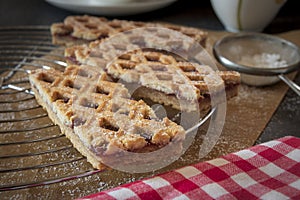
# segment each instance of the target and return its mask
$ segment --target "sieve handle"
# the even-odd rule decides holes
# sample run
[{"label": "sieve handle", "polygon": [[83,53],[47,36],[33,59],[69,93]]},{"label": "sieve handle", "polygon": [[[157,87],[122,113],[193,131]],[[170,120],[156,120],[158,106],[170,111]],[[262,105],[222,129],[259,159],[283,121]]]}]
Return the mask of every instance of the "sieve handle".
[{"label": "sieve handle", "polygon": [[278,77],[288,85],[294,92],[300,96],[300,86],[295,83],[287,77],[282,74],[278,75]]}]

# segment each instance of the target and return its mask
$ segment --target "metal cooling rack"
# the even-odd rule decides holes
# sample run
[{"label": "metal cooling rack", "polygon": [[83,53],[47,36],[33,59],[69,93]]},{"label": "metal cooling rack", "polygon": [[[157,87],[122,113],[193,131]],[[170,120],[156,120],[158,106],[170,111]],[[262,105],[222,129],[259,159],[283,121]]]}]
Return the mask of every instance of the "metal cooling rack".
[{"label": "metal cooling rack", "polygon": [[[63,55],[63,48],[52,45],[50,31],[48,26],[39,26],[27,27],[10,27],[0,28],[0,177],[0,191],[16,190],[66,181],[88,176],[101,172],[92,168],[92,167],[81,154],[74,149],[69,141],[60,131],[59,127],[53,124],[46,113],[36,101],[33,94],[30,89],[30,85],[28,79],[28,72],[33,69],[42,68],[54,68],[62,71],[66,65]],[[212,114],[217,109],[213,108],[198,124],[186,131],[191,132],[200,127]]]},{"label": "metal cooling rack", "polygon": [[[0,181],[0,191],[13,190],[54,183],[91,175],[99,172],[99,170],[95,170],[87,163],[86,159],[73,148],[71,144],[60,131],[49,119],[46,112],[37,104],[31,91],[27,76],[28,70],[39,68],[48,68],[50,67],[62,70],[66,65],[63,55],[64,50],[52,45],[49,27],[34,27],[10,27],[0,28],[0,136],[0,176],[2,177]],[[66,170],[67,167],[73,170]]]}]

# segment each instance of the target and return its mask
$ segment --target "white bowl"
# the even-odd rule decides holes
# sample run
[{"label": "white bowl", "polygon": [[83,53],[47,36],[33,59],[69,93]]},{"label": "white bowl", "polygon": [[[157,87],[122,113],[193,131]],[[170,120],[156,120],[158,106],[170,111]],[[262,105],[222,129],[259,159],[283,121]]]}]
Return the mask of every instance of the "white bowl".
[{"label": "white bowl", "polygon": [[[146,12],[153,11],[157,9],[165,7],[175,2],[177,0],[137,0],[128,2],[124,2],[130,0],[112,0],[114,1],[106,0],[87,0],[89,1],[81,0],[45,0],[49,3],[60,8],[72,11],[81,13],[98,15],[111,16],[121,16],[138,14]],[[116,2],[119,1],[119,3]]]},{"label": "white bowl", "polygon": [[274,18],[280,9],[284,4],[287,0],[211,0],[212,6],[217,16],[222,23],[228,31],[233,32],[245,31],[250,32],[259,32],[263,30]]}]

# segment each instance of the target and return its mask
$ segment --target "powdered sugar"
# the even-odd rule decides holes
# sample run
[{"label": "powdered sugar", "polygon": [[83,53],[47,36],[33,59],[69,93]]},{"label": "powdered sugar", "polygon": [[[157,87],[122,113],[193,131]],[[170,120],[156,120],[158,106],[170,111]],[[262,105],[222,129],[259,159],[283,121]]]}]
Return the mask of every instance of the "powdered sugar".
[{"label": "powdered sugar", "polygon": [[244,65],[253,67],[258,68],[276,68],[285,66],[288,63],[284,60],[283,60],[279,54],[275,54],[263,53],[261,54],[256,54],[253,56],[242,56],[240,63]]},{"label": "powdered sugar", "polygon": [[[280,55],[279,54],[269,53],[264,53],[260,54],[256,54],[252,56],[246,55],[242,56],[240,61],[238,63],[249,67],[258,68],[277,68],[286,66],[287,64],[286,60],[282,59]],[[269,85],[273,84],[279,81],[278,77],[274,76],[258,76],[242,74],[241,77],[242,81],[247,84],[250,85],[258,86]]]}]

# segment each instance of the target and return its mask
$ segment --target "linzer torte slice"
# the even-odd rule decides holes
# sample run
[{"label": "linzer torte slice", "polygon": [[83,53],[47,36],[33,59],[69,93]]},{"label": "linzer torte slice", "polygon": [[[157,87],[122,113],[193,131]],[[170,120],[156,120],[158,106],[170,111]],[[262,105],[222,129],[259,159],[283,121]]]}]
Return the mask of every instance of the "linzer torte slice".
[{"label": "linzer torte slice", "polygon": [[[161,103],[165,105],[169,105],[176,109],[185,111],[206,110],[211,107],[211,96],[212,92],[216,96],[225,89],[228,100],[238,94],[238,87],[240,83],[240,77],[239,73],[232,71],[215,71],[208,66],[186,61],[181,57],[164,51],[160,51],[152,49],[142,49],[130,51],[132,49],[138,49],[137,46],[129,41],[127,45],[120,45],[117,40],[107,44],[106,40],[92,42],[88,45],[82,45],[71,47],[66,49],[65,54],[69,63],[86,64],[96,67],[107,72],[113,79],[122,81],[126,83],[139,85],[135,91],[135,95],[144,98],[148,98],[155,102]],[[174,40],[171,36],[169,39],[165,38],[165,40],[155,39],[157,41],[144,40],[145,43],[157,43],[164,44],[172,49],[172,44],[176,41],[176,46],[181,42],[183,46],[187,46],[184,41]],[[188,48],[182,52],[184,54],[190,49]],[[217,80],[215,76],[221,77]]]},{"label": "linzer torte slice", "polygon": [[88,158],[87,159],[95,168],[102,169],[107,163],[112,164],[120,162],[123,165],[132,165],[142,162],[150,162],[158,158],[154,157],[147,161],[144,157],[132,156],[127,156],[125,152],[148,152],[165,146],[169,144],[174,145],[169,152],[164,154],[168,157],[181,154],[181,143],[185,136],[185,132],[183,128],[167,118],[158,119],[153,110],[141,100],[137,101],[130,98],[127,90],[122,84],[118,83],[112,82],[105,72],[89,66],[79,66],[73,65],[66,68],[64,72],[53,70],[36,70],[31,73],[29,78],[32,86],[32,89],[39,104],[43,106],[54,123],[58,125],[62,131],[70,140],[78,151]]},{"label": "linzer torte slice", "polygon": [[137,28],[146,27],[162,27],[171,29],[182,33],[192,38],[204,47],[206,43],[207,36],[207,32],[194,28],[178,26],[177,25],[154,23],[150,23],[131,21],[113,19],[115,20],[107,20],[107,18],[84,15],[82,16],[69,16],[61,23],[54,23],[51,27],[51,32],[54,44],[70,46],[75,44],[79,44],[88,43],[92,41],[101,39],[109,37],[117,33],[126,31]]},{"label": "linzer torte slice", "polygon": [[[240,83],[240,77],[239,73],[231,71],[213,71],[208,65],[199,65],[195,63],[186,62],[181,60],[177,60],[175,56],[167,55],[161,52],[145,51],[137,51],[121,56],[106,66],[105,70],[107,70],[108,74],[115,79],[120,79],[127,83],[135,83],[141,86],[135,89],[135,95],[139,97],[152,99],[152,101],[171,106],[176,109],[184,111],[207,110],[211,107],[211,94],[215,95],[215,97],[218,97],[223,89],[225,90],[228,100],[238,94],[238,87]],[[216,103],[221,103],[219,99]]]}]

